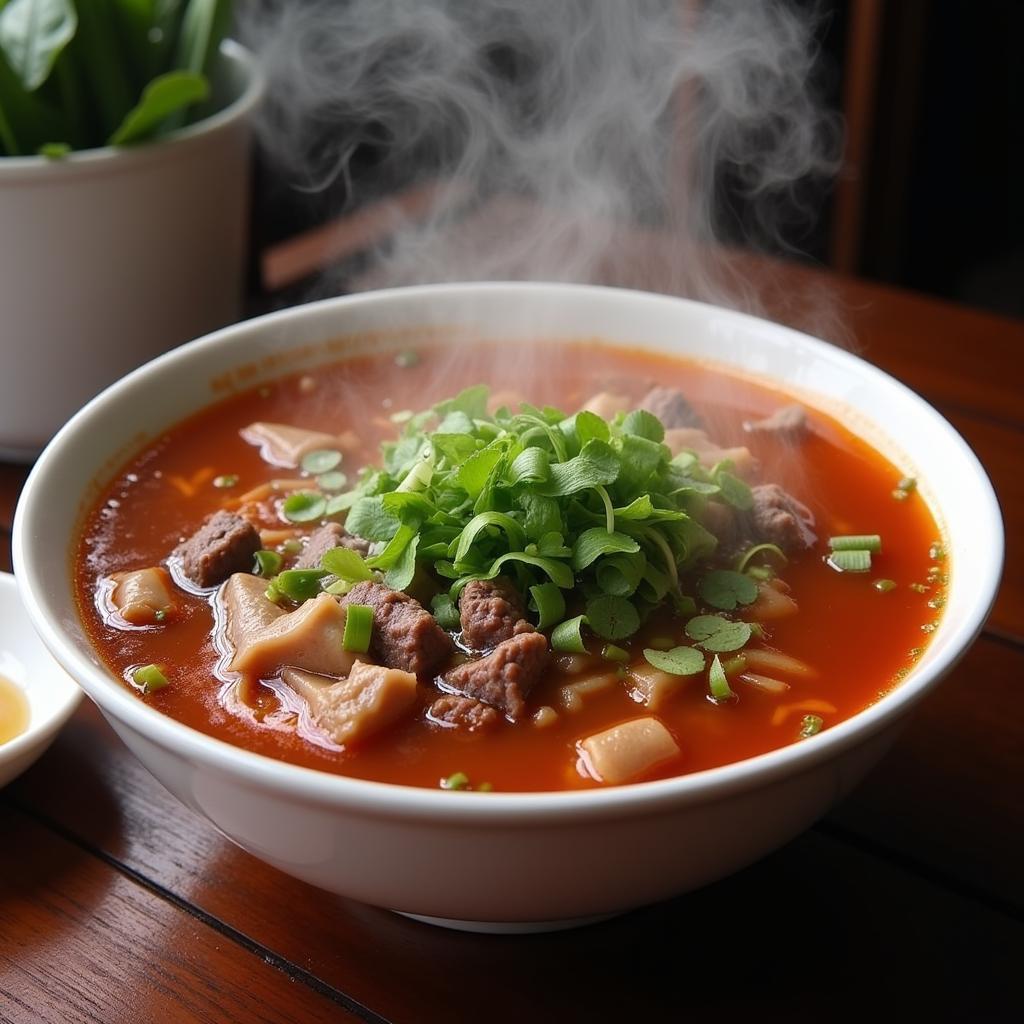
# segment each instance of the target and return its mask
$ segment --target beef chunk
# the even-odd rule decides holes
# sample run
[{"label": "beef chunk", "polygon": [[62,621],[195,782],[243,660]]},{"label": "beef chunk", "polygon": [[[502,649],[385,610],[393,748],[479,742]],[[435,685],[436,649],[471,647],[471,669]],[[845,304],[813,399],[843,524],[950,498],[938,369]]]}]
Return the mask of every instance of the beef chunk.
[{"label": "beef chunk", "polygon": [[446,694],[436,699],[428,710],[428,717],[433,721],[447,728],[454,728],[471,733],[483,731],[496,725],[500,717],[497,710],[473,698],[451,694]]},{"label": "beef chunk", "polygon": [[376,582],[360,582],[343,597],[342,605],[363,604],[374,608],[374,618],[370,649],[386,666],[422,675],[434,675],[453,650],[452,640],[440,627],[432,615],[410,596]]},{"label": "beef chunk", "polygon": [[808,425],[806,411],[801,405],[793,403],[779,408],[769,416],[763,419],[744,423],[744,429],[750,433],[769,434],[790,440],[798,440],[808,431]]},{"label": "beef chunk", "polygon": [[177,546],[172,554],[181,559],[181,571],[186,578],[202,588],[217,586],[235,572],[252,572],[255,552],[261,548],[260,534],[251,523],[236,514],[223,510],[212,515],[194,535]]},{"label": "beef chunk", "polygon": [[701,524],[718,538],[720,552],[731,552],[739,546],[744,539],[744,524],[741,516],[734,507],[722,502],[708,500],[700,516]]},{"label": "beef chunk", "polygon": [[322,557],[328,551],[340,546],[352,549],[364,556],[369,552],[369,544],[364,540],[349,534],[338,523],[327,523],[315,530],[308,538],[304,549],[295,563],[295,568],[318,568]]},{"label": "beef chunk", "polygon": [[466,584],[460,596],[459,604],[463,643],[470,649],[478,651],[490,651],[502,642],[519,633],[532,631],[533,627],[525,618],[525,609],[519,593],[508,580],[500,577],[493,580],[474,580]]},{"label": "beef chunk", "polygon": [[546,637],[537,631],[514,636],[498,645],[492,653],[479,659],[461,664],[450,670],[443,681],[454,690],[466,696],[475,698],[500,710],[512,721],[519,720],[525,709],[525,698],[539,679],[548,661],[549,649]]},{"label": "beef chunk", "polygon": [[655,415],[666,428],[702,427],[704,423],[681,392],[677,389],[655,386],[639,401],[639,407]]},{"label": "beef chunk", "polygon": [[814,518],[809,509],[786,492],[778,484],[766,484],[752,487],[754,504],[751,514],[754,535],[758,540],[774,543],[787,552],[807,550],[816,543],[817,537],[813,530]]}]

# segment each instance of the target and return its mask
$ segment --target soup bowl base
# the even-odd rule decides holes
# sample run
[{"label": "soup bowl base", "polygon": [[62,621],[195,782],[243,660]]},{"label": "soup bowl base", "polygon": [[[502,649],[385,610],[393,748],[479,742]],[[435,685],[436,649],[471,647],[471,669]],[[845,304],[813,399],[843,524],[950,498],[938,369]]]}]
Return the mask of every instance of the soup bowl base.
[{"label": "soup bowl base", "polygon": [[518,922],[512,922],[465,920],[435,917],[399,911],[393,911],[400,916],[433,926],[470,933],[503,935],[532,934],[569,930],[603,922],[619,916],[618,912],[555,920]]}]

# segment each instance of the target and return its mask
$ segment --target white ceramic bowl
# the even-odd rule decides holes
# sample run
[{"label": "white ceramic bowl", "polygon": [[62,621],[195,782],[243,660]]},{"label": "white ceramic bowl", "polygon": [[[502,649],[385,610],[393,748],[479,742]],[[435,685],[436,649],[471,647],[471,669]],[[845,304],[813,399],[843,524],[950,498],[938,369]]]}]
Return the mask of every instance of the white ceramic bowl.
[{"label": "white ceramic bowl", "polygon": [[0,673],[22,692],[28,705],[28,722],[26,730],[4,743],[0,743],[0,786],[6,785],[29,767],[45,752],[80,701],[83,692],[54,660],[39,640],[19,599],[15,578],[8,573],[0,572]]},{"label": "white ceramic bowl", "polygon": [[[994,596],[1002,561],[1002,524],[993,491],[974,454],[947,422],[915,394],[877,369],[840,349],[770,323],[697,303],[629,291],[560,285],[487,284],[398,289],[309,305],[233,326],[160,358],[104,392],[69,422],[41,457],[25,489],[15,523],[14,558],[31,619],[48,646],[97,704],[125,742],[164,785],[248,851],[301,879],[351,898],[457,926],[496,930],[527,930],[564,925],[660,900],[724,876],[792,838],[843,796],[887,748],[908,710],[950,669],[980,630]],[[453,794],[343,778],[274,761],[200,734],[146,706],[105,669],[78,624],[67,560],[81,510],[126,457],[163,429],[211,400],[213,380],[251,386],[279,372],[311,367],[353,351],[408,346],[411,337],[428,335],[459,341],[461,334],[511,342],[531,336],[585,338],[694,355],[775,381],[833,412],[925,483],[923,494],[940,518],[951,553],[952,575],[944,617],[926,652],[904,683],[869,709],[808,741],[727,766],[677,778],[600,791],[524,794]]]}]

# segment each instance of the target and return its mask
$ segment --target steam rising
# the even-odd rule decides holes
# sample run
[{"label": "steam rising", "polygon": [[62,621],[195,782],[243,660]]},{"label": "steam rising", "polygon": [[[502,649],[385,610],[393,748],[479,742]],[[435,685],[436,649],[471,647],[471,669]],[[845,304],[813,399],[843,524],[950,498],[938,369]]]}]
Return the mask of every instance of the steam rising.
[{"label": "steam rising", "polygon": [[762,246],[783,247],[783,230],[793,219],[813,216],[823,183],[836,164],[836,121],[822,110],[809,85],[816,58],[810,21],[787,3],[745,0],[688,3],[677,0],[363,0],[281,3],[265,2],[244,7],[242,34],[260,55],[269,77],[271,98],[259,126],[263,145],[297,186],[317,189],[342,180],[349,209],[412,183],[437,183],[437,200],[426,215],[407,219],[376,253],[364,286],[466,280],[524,279],[628,284],[750,308],[754,299],[738,291],[714,242],[724,180],[743,198],[745,230]]}]

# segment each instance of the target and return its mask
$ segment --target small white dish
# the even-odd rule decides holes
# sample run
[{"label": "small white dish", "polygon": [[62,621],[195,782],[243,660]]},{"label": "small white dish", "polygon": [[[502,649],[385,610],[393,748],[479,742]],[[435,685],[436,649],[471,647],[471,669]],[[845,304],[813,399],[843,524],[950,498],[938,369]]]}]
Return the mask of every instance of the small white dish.
[{"label": "small white dish", "polygon": [[83,692],[57,663],[39,640],[19,597],[15,577],[8,573],[0,572],[0,674],[21,690],[30,706],[27,729],[0,745],[0,786],[5,785],[23,772],[43,754],[79,703]]}]

